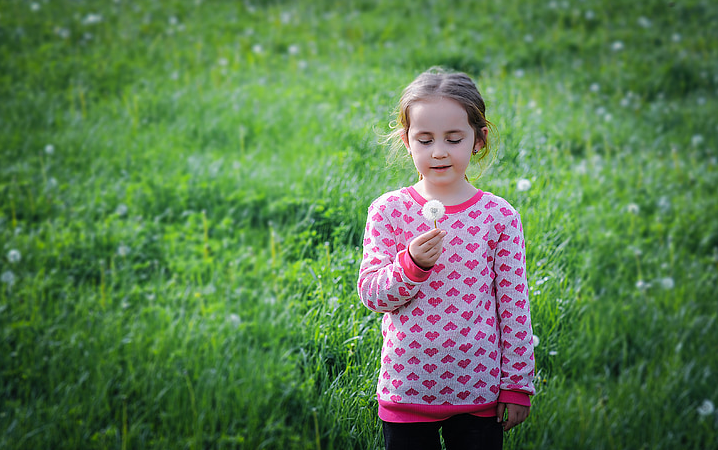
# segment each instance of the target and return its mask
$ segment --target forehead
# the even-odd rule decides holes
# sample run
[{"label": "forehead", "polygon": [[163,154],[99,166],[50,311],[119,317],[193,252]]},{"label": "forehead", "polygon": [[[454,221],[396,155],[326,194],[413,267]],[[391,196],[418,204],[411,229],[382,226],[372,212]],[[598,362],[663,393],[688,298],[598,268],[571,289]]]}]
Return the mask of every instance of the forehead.
[{"label": "forehead", "polygon": [[461,104],[454,100],[442,97],[438,97],[415,102],[409,109],[408,113],[410,126],[411,131],[415,133],[422,132],[440,133],[452,130],[456,130],[467,131],[471,129],[468,119],[467,112]]}]

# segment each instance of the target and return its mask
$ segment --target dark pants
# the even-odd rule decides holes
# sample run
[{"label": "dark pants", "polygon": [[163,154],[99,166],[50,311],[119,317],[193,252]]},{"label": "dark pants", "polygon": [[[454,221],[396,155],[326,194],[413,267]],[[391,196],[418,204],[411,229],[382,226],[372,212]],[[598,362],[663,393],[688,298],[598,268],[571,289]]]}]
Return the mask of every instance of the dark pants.
[{"label": "dark pants", "polygon": [[503,430],[501,424],[496,421],[496,417],[479,417],[467,414],[460,414],[443,421],[435,422],[407,423],[397,423],[383,422],[383,431],[386,450],[441,450],[441,443],[439,435],[440,428],[447,450],[501,450],[503,443]]}]

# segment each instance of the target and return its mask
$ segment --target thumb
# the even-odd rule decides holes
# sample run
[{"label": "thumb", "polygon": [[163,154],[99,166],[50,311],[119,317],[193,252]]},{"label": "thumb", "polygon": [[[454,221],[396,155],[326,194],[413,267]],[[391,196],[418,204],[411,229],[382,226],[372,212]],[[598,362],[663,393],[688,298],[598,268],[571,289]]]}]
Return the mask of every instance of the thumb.
[{"label": "thumb", "polygon": [[505,407],[506,407],[505,403],[498,403],[497,410],[497,422],[500,423],[503,421],[505,411]]}]

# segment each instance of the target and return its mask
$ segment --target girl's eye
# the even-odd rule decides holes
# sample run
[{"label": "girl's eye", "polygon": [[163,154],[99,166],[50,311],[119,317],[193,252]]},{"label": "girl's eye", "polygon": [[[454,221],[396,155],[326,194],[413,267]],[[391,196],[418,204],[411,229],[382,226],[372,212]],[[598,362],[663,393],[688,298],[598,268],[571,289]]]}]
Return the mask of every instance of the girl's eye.
[{"label": "girl's eye", "polygon": [[462,140],[463,139],[459,139],[457,140],[448,140],[446,141],[450,143],[451,144],[459,144]]},{"label": "girl's eye", "polygon": [[429,140],[418,140],[418,141],[420,144],[427,145],[431,143],[433,141]]}]

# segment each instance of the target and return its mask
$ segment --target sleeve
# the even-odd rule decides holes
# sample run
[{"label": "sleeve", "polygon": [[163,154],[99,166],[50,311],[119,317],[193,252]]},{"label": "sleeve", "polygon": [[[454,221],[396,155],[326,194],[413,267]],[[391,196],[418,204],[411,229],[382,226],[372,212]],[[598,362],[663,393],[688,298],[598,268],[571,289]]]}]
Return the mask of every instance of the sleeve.
[{"label": "sleeve", "polygon": [[521,220],[518,212],[514,211],[501,226],[499,239],[495,254],[494,268],[496,275],[495,281],[496,296],[502,354],[500,388],[502,392],[499,398],[509,403],[531,405],[528,396],[536,393],[533,382],[535,367],[533,344],[533,334],[531,322],[526,269],[525,244]]},{"label": "sleeve", "polygon": [[387,207],[381,203],[375,202],[369,208],[363,243],[363,255],[359,273],[358,290],[361,301],[369,309],[376,312],[391,312],[408,303],[416,296],[419,290],[418,286],[429,277],[431,270],[427,271],[420,268],[413,261],[406,248],[395,240],[403,231],[394,227],[388,217],[384,213]]}]

